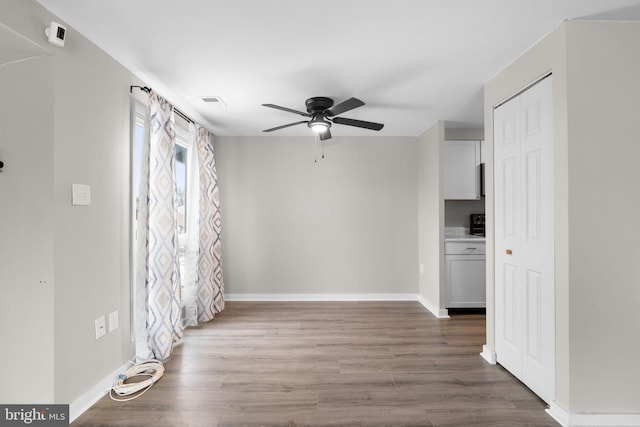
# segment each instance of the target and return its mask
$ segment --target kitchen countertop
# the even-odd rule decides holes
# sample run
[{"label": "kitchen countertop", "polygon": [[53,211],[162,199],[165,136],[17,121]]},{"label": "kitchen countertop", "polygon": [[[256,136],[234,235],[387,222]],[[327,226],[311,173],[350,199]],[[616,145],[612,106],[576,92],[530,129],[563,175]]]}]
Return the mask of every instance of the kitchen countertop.
[{"label": "kitchen countertop", "polygon": [[483,242],[487,241],[485,236],[471,235],[445,235],[445,236],[444,240],[448,242],[476,242],[480,241]]},{"label": "kitchen countertop", "polygon": [[446,227],[445,230],[444,240],[448,242],[483,242],[487,239],[485,236],[471,235],[469,232],[468,228],[460,227]]}]

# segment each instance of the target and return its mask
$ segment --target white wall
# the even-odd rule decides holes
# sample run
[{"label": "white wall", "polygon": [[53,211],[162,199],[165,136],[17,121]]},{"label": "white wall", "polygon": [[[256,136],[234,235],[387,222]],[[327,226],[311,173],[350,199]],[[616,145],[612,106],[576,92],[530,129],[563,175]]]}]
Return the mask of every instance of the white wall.
[{"label": "white wall", "polygon": [[[122,365],[133,354],[130,341],[129,276],[129,101],[129,86],[133,77],[126,69],[75,31],[68,27],[66,48],[56,51],[54,72],[55,78],[54,110],[55,124],[54,176],[55,288],[55,308],[56,378],[65,380],[56,382],[56,399],[63,402],[74,401],[79,392],[87,389]],[[121,328],[96,341],[94,334],[94,319],[106,314],[118,310]],[[72,206],[70,196],[72,183],[91,185],[91,206]],[[78,371],[91,373],[91,375],[77,375]]]},{"label": "white wall", "polygon": [[[640,66],[640,23],[616,23],[567,21],[485,85],[485,126],[487,141],[487,251],[488,265],[493,265],[493,181],[492,112],[495,105],[549,71],[553,72],[554,145],[556,290],[556,404],[570,414],[640,414],[640,373],[637,356],[640,352],[640,341],[631,337],[640,336],[637,312],[640,301],[640,270],[638,266],[640,251],[634,243],[640,239],[640,232],[628,221],[628,214],[640,210],[640,172],[636,161],[640,156],[636,123],[640,115],[640,105],[638,101]],[[487,269],[488,289],[487,325],[487,344],[493,349],[493,269]]]},{"label": "white wall", "polygon": [[444,296],[440,291],[441,285],[444,281],[444,248],[443,244],[444,230],[444,198],[443,175],[441,169],[444,153],[444,121],[435,124],[418,138],[418,151],[417,160],[419,173],[417,198],[419,207],[418,211],[419,221],[419,263],[423,265],[423,272],[419,278],[419,294],[422,301],[429,309],[433,313],[438,315],[446,313]]},{"label": "white wall", "polygon": [[52,403],[54,394],[54,338],[53,317],[54,303],[53,244],[53,131],[54,123],[51,113],[53,106],[53,92],[51,68],[51,58],[45,57],[0,67],[0,91],[2,98],[0,105],[0,127],[2,134],[0,141],[0,160],[6,164],[0,175],[0,275],[0,339],[3,344],[0,353],[0,376],[3,384],[0,388],[0,403]]},{"label": "white wall", "polygon": [[326,144],[326,158],[314,162],[314,144],[312,135],[304,137],[218,137],[215,141],[216,158],[220,189],[223,227],[223,263],[226,293],[232,294],[417,294],[417,165],[415,161],[417,146],[414,138],[358,137],[335,137]]},{"label": "white wall", "polygon": [[[10,397],[0,396],[2,403],[70,403],[124,363],[134,353],[129,338],[129,129],[129,86],[133,79],[130,73],[68,25],[65,48],[61,49],[46,44],[43,29],[52,20],[62,22],[32,0],[6,0],[0,3],[0,21],[51,52],[51,57],[7,65],[0,70],[4,107],[10,109],[8,129],[20,137],[13,141],[6,159],[7,169],[0,175],[3,207],[5,200],[16,201],[11,216],[16,227],[10,232],[17,244],[1,262],[10,267],[9,281],[2,280],[3,304],[12,304],[16,312],[2,330],[3,353],[3,380],[12,384]],[[94,319],[117,310],[120,314],[120,328],[95,341]],[[71,206],[71,183],[91,184],[92,206]],[[33,357],[43,360],[34,371]],[[35,285],[45,278],[48,284]],[[35,374],[40,380],[28,381]],[[5,300],[6,291],[13,298]],[[17,374],[21,381],[12,381]]]},{"label": "white wall", "polygon": [[[629,218],[629,214],[640,212],[640,140],[638,132],[640,117],[640,23],[568,22],[566,28],[567,46],[569,147],[569,250],[570,300],[571,412],[640,413],[640,320],[638,316],[640,304],[640,231]],[[599,219],[597,227],[585,216]]]},{"label": "white wall", "polygon": [[484,140],[484,129],[478,128],[447,128],[445,122],[445,140]]},{"label": "white wall", "polygon": [[484,198],[479,200],[445,200],[445,218],[444,227],[464,227],[468,229],[470,226],[470,215],[472,214],[485,213],[485,202]]}]

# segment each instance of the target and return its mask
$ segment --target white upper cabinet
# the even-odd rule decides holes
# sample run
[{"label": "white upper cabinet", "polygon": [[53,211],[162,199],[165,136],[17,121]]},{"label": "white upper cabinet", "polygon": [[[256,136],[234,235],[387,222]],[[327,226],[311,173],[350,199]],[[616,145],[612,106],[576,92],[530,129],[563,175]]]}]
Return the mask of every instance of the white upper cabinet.
[{"label": "white upper cabinet", "polygon": [[479,200],[481,196],[480,163],[481,165],[481,141],[477,140],[450,140],[445,142],[444,179],[444,198],[450,200]]}]

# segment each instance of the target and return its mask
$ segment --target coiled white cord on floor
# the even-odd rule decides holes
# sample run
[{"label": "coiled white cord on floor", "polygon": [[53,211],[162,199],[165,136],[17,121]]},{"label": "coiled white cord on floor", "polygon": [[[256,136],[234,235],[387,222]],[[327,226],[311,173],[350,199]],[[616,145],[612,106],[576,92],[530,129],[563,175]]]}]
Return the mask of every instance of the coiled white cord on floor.
[{"label": "coiled white cord on floor", "polygon": [[[152,359],[135,364],[126,370],[123,374],[119,375],[117,380],[109,394],[112,400],[119,401],[127,401],[135,399],[143,394],[156,382],[162,377],[164,370],[163,362]],[[133,382],[126,382],[129,378],[141,377],[139,376],[150,377],[144,380]],[[132,396],[127,398],[121,396]],[[116,395],[122,397],[115,397],[114,394]]]}]

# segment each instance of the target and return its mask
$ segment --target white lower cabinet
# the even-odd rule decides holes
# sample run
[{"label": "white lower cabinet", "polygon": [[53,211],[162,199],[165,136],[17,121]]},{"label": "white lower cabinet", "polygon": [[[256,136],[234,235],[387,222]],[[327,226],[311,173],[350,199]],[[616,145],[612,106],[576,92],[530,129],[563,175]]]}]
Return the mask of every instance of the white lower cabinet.
[{"label": "white lower cabinet", "polygon": [[486,292],[485,279],[486,265],[485,242],[445,242],[445,257],[447,286],[446,293],[446,308],[486,308]]}]

